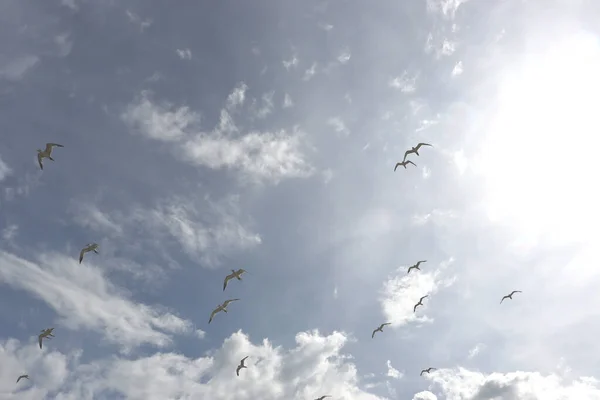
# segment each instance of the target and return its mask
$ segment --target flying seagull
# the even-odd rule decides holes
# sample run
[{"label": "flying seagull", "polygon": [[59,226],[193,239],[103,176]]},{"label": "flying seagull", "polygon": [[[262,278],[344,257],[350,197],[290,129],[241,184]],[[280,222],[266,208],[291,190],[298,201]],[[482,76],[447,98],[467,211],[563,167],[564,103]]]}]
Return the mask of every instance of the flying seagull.
[{"label": "flying seagull", "polygon": [[501,300],[500,304],[502,303],[504,299],[510,298],[512,301],[512,296],[516,293],[522,293],[521,291],[515,290],[516,291],[512,291],[509,295],[504,296]]},{"label": "flying seagull", "polygon": [[48,158],[53,161],[55,160],[51,157],[51,154],[54,146],[59,147],[63,147],[65,146],[59,144],[53,143],[46,143],[45,149],[43,151],[39,149],[37,150],[38,154],[37,156],[39,165],[41,169],[42,170],[43,170],[43,166],[42,161],[43,158]]},{"label": "flying seagull", "polygon": [[382,332],[383,334],[383,327],[392,324],[390,323],[382,323],[379,327],[374,330],[373,329],[372,337],[373,339],[376,332]]},{"label": "flying seagull", "polygon": [[428,297],[428,295],[424,295],[426,296],[421,297],[418,303],[416,304],[415,305],[413,311],[416,312],[416,308],[420,305],[423,305],[422,301],[424,301],[422,300]]},{"label": "flying seagull", "polygon": [[413,162],[409,160],[405,160],[407,161],[399,162],[395,165],[394,172],[399,167],[397,166],[402,166],[406,169],[407,164],[411,164],[415,166],[416,168],[416,164]]},{"label": "flying seagull", "polygon": [[241,281],[241,275],[247,271],[243,269],[238,269],[237,271],[232,269],[232,273],[226,276],[224,281],[223,290],[224,291],[228,284],[229,280],[236,278]]},{"label": "flying seagull", "polygon": [[322,396],[314,400],[323,400],[328,397],[333,397],[329,395],[325,395],[323,396]]},{"label": "flying seagull", "polygon": [[227,313],[227,307],[231,302],[236,301],[241,299],[229,299],[231,300],[227,300],[223,303],[217,306],[212,312],[208,323],[211,323],[212,320],[217,313],[222,311],[223,312]]},{"label": "flying seagull", "polygon": [[244,365],[244,361],[250,356],[247,356],[242,359],[241,360],[239,365],[237,366],[236,371],[236,375],[239,376],[239,371],[244,368],[246,368],[248,367]]},{"label": "flying seagull", "polygon": [[430,144],[426,143],[420,143],[413,147],[411,149],[406,151],[405,154],[403,161],[403,162],[406,161],[406,158],[409,154],[414,153],[418,156],[419,156],[418,150],[423,146],[429,146],[434,147]]},{"label": "flying seagull", "polygon": [[96,250],[99,248],[99,245],[95,243],[88,243],[80,252],[79,261],[80,265],[83,259],[84,255],[84,254],[91,251],[97,254],[99,254],[100,253]]},{"label": "flying seagull", "polygon": [[436,370],[436,368],[430,367],[421,371],[420,376],[424,375],[422,374],[425,373],[429,373]]},{"label": "flying seagull", "polygon": [[42,341],[44,338],[48,339],[55,336],[52,335],[52,332],[54,328],[47,328],[49,329],[45,329],[41,330],[41,334],[39,336],[38,334],[38,339],[40,350],[42,347]]},{"label": "flying seagull", "polygon": [[420,270],[419,266],[420,266],[421,263],[427,262],[427,260],[421,260],[423,261],[418,261],[417,263],[413,265],[408,268],[407,274],[410,273],[411,270],[414,269]]},{"label": "flying seagull", "polygon": [[25,374],[20,376],[19,376],[16,382],[17,383],[22,379],[29,379],[29,375]]}]

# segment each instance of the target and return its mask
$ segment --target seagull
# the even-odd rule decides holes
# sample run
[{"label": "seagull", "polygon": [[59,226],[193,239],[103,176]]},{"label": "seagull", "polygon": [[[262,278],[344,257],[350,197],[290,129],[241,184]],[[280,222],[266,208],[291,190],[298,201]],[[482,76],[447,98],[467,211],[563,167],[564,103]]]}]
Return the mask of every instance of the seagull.
[{"label": "seagull", "polygon": [[236,371],[236,375],[239,376],[239,371],[244,368],[246,368],[248,367],[244,365],[244,361],[250,356],[247,356],[242,359],[241,359],[240,363],[237,367]]},{"label": "seagull", "polygon": [[228,284],[229,280],[236,278],[241,281],[241,275],[247,271],[243,269],[238,269],[237,271],[232,269],[232,273],[226,276],[224,281],[223,290],[224,291]]},{"label": "seagull", "polygon": [[208,323],[211,323],[212,320],[217,313],[222,311],[223,312],[227,313],[227,309],[226,309],[228,305],[229,304],[234,301],[241,300],[239,299],[229,299],[231,300],[227,300],[222,304],[217,306],[212,312]]},{"label": "seagull", "polygon": [[403,161],[403,162],[406,161],[406,158],[409,154],[414,153],[418,156],[419,156],[418,150],[423,146],[429,146],[434,147],[430,144],[426,143],[420,143],[413,147],[409,150],[406,151],[405,154]]},{"label": "seagull", "polygon": [[39,337],[38,338],[40,349],[42,348],[42,339],[46,338],[47,339],[51,338],[49,337],[54,337],[52,334],[52,332],[54,328],[47,328],[49,329],[45,329],[41,330],[41,334],[37,336]]},{"label": "seagull", "polygon": [[89,243],[81,250],[79,258],[79,263],[81,264],[82,261],[85,253],[92,251],[97,254],[99,254],[99,252],[97,250],[99,246],[98,244],[94,243]]},{"label": "seagull", "polygon": [[323,396],[322,396],[314,400],[323,400],[327,397],[333,397],[329,395],[325,395]]},{"label": "seagull", "polygon": [[416,312],[416,308],[420,305],[423,305],[422,300],[428,297],[428,295],[421,297],[419,301],[414,307],[413,311]]},{"label": "seagull", "polygon": [[418,261],[417,263],[413,265],[408,268],[407,274],[410,273],[411,270],[414,269],[420,270],[419,266],[420,266],[421,263],[427,262],[427,260],[421,260],[423,261]]},{"label": "seagull", "polygon": [[17,384],[21,379],[25,378],[23,379],[29,379],[29,375],[25,374],[20,376],[19,376],[16,382]]},{"label": "seagull", "polygon": [[421,371],[420,376],[422,376],[424,372],[429,373],[436,370],[436,368],[430,367]]},{"label": "seagull", "polygon": [[406,161],[400,162],[398,162],[395,166],[394,170],[395,172],[398,167],[398,166],[402,166],[406,169],[407,168],[406,166],[407,164],[411,164],[415,166],[416,168],[416,164],[413,162],[409,160]]},{"label": "seagull", "polygon": [[512,300],[512,296],[516,293],[522,293],[521,291],[515,290],[516,291],[512,291],[509,295],[504,296],[501,300],[500,304],[502,303],[504,299],[509,298]]},{"label": "seagull", "polygon": [[390,323],[382,323],[379,327],[374,330],[372,334],[372,338],[374,338],[375,333],[378,332],[378,331],[383,333],[383,327],[392,324]]},{"label": "seagull", "polygon": [[42,170],[43,170],[43,166],[42,161],[43,158],[48,158],[53,161],[55,160],[51,157],[51,155],[53,147],[63,147],[65,146],[59,144],[53,143],[46,143],[46,147],[43,151],[39,149],[37,150],[38,154],[37,156],[39,165]]}]

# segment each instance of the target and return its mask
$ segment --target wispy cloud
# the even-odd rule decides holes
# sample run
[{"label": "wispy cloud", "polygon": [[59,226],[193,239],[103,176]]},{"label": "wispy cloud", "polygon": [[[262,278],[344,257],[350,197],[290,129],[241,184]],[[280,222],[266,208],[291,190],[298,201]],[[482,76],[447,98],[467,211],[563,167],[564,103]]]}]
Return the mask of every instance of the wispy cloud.
[{"label": "wispy cloud", "polygon": [[192,53],[190,49],[186,48],[187,49],[177,49],[176,52],[180,59],[185,60],[190,60],[192,57]]},{"label": "wispy cloud", "polygon": [[470,359],[471,359],[477,356],[485,347],[486,346],[482,343],[478,343],[471,349],[469,351],[467,358]]},{"label": "wispy cloud", "polygon": [[40,264],[32,262],[6,252],[0,252],[0,281],[15,288],[25,290],[47,303],[60,317],[60,324],[74,330],[82,328],[94,330],[103,335],[108,340],[119,345],[122,350],[126,352],[139,345],[146,343],[162,347],[169,345],[172,341],[171,334],[187,332],[191,327],[189,322],[170,313],[160,312],[147,305],[135,303],[127,298],[120,290],[106,279],[100,271],[84,264],[80,265],[75,258],[53,253],[39,255]]},{"label": "wispy cloud", "polygon": [[29,54],[18,57],[3,65],[0,65],[0,77],[12,81],[16,81],[22,79],[30,69],[31,69],[40,61],[38,56]]},{"label": "wispy cloud", "polygon": [[293,107],[294,104],[292,99],[290,95],[286,93],[284,97],[284,100],[282,106],[284,108],[289,108]]},{"label": "wispy cloud", "polygon": [[350,133],[349,129],[346,126],[344,121],[339,117],[332,117],[327,120],[327,124],[331,126],[337,134],[341,134],[345,136],[349,135]]},{"label": "wispy cloud", "polygon": [[10,175],[12,171],[4,161],[0,158],[0,181],[4,180],[6,177]]},{"label": "wispy cloud", "polygon": [[285,60],[282,62],[284,67],[288,70],[292,68],[294,68],[298,65],[298,61],[299,61],[296,55],[293,55],[291,59],[289,60]]},{"label": "wispy cloud", "polygon": [[152,25],[153,21],[152,19],[148,19],[142,20],[142,18],[129,10],[126,10],[126,14],[131,23],[139,27],[140,31],[140,32],[144,32],[144,30]]},{"label": "wispy cloud", "polygon": [[311,67],[305,71],[303,78],[304,81],[307,81],[311,79],[316,73],[317,63],[313,63]]},{"label": "wispy cloud", "polygon": [[337,58],[338,62],[342,64],[346,64],[350,59],[351,58],[351,54],[350,50],[346,48],[341,53]]},{"label": "wispy cloud", "polygon": [[247,91],[248,87],[244,82],[240,82],[233,90],[228,96],[226,103],[226,108],[231,111],[244,104],[246,91]]},{"label": "wispy cloud", "polygon": [[398,89],[404,93],[414,93],[416,90],[416,83],[418,76],[416,75],[410,75],[406,70],[399,76],[394,78],[389,81],[389,86],[393,88]]}]

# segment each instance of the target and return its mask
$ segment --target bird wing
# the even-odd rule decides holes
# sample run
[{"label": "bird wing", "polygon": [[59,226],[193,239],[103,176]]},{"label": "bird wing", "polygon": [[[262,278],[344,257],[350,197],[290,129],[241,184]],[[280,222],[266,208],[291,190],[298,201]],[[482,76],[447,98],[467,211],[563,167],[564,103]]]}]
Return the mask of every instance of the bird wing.
[{"label": "bird wing", "polygon": [[391,323],[386,323],[382,324],[382,328],[384,326],[391,325]]},{"label": "bird wing", "polygon": [[241,365],[237,367],[236,370],[236,375],[239,376],[239,372],[241,369],[242,368]]},{"label": "bird wing", "polygon": [[219,308],[215,308],[217,309],[213,310],[210,316],[209,321],[208,323],[210,324],[213,318],[220,310]]},{"label": "bird wing", "polygon": [[516,290],[512,292],[511,295],[511,296],[516,293],[521,293],[523,292],[519,291]]},{"label": "bird wing", "polygon": [[403,162],[406,161],[406,157],[410,154],[416,152],[411,149],[409,151],[408,149],[405,153],[404,157]]},{"label": "bird wing", "polygon": [[407,274],[410,273],[411,270],[417,268],[416,266],[410,266],[407,272]]},{"label": "bird wing", "polygon": [[80,265],[82,261],[85,253],[86,252],[85,249],[85,248],[80,251],[79,261]]},{"label": "bird wing", "polygon": [[228,299],[230,300],[226,300],[223,304],[224,308],[225,307],[232,302],[240,300],[241,299]]},{"label": "bird wing", "polygon": [[374,336],[378,329],[374,329],[376,330],[373,330],[372,334],[372,338],[374,338]]},{"label": "bird wing", "polygon": [[422,376],[424,372],[428,372],[426,370],[422,370],[420,374],[420,376]]},{"label": "bird wing", "polygon": [[41,333],[38,337],[38,339],[40,350],[42,347],[42,339],[43,337]]},{"label": "bird wing", "polygon": [[41,153],[38,153],[37,156],[38,162],[41,169],[42,171],[43,169],[42,158]]},{"label": "bird wing", "polygon": [[56,146],[57,147],[63,147],[65,146],[55,143],[47,143],[46,146],[45,150],[46,152],[51,151],[52,147]]},{"label": "bird wing", "polygon": [[407,160],[406,162],[407,164],[411,164],[415,166],[417,165],[413,162],[409,160]]},{"label": "bird wing", "polygon": [[395,166],[394,171],[396,171],[397,167],[403,165],[402,163],[398,162]]},{"label": "bird wing", "polygon": [[415,148],[417,151],[421,148],[419,147],[426,146],[432,146],[431,144],[425,143],[419,143]]},{"label": "bird wing", "polygon": [[250,356],[248,356],[244,357],[241,361],[241,365],[244,365],[244,361]]},{"label": "bird wing", "polygon": [[419,303],[421,303],[423,299],[427,298],[428,296],[429,295],[424,295],[426,296],[421,297],[419,301]]},{"label": "bird wing", "polygon": [[24,376],[19,376],[16,382],[18,383],[23,377]]},{"label": "bird wing", "polygon": [[421,304],[418,303],[414,306],[413,311],[414,312],[416,312],[416,308],[419,307],[417,306]]},{"label": "bird wing", "polygon": [[224,280],[223,288],[223,292],[224,291],[228,283],[228,281],[234,277],[234,276],[233,272],[232,274],[227,275]]},{"label": "bird wing", "polygon": [[500,304],[502,303],[504,299],[509,298],[508,294],[507,296],[502,297]]}]

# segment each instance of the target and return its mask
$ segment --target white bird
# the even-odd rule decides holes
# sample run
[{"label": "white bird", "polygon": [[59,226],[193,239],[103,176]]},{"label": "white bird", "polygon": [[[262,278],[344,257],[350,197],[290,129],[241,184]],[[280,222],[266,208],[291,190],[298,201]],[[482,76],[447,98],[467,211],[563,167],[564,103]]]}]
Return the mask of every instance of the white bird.
[{"label": "white bird", "polygon": [[436,370],[436,368],[430,367],[421,371],[420,376],[424,375],[422,374],[425,373],[429,373]]},{"label": "white bird", "polygon": [[414,153],[418,156],[419,156],[418,150],[423,146],[429,146],[434,147],[430,144],[426,143],[420,143],[413,147],[409,150],[406,151],[405,154],[403,161],[403,162],[406,161],[406,158],[409,154]]},{"label": "white bird", "polygon": [[99,245],[95,243],[88,243],[80,252],[79,261],[80,265],[84,257],[84,254],[91,251],[97,254],[99,254],[100,253],[96,250],[99,248]]},{"label": "white bird", "polygon": [[421,297],[419,301],[414,307],[413,311],[416,312],[416,308],[420,305],[423,305],[422,301],[424,301],[422,300],[428,297],[428,295],[425,296]]},{"label": "white bird", "polygon": [[47,328],[49,329],[45,329],[41,330],[41,334],[39,335],[38,336],[39,346],[41,350],[42,347],[42,339],[46,338],[47,339],[51,339],[49,338],[54,337],[52,334],[52,332],[54,328]]},{"label": "white bird", "polygon": [[383,327],[392,324],[390,323],[382,323],[379,327],[374,330],[373,330],[372,334],[372,338],[374,338],[375,333],[378,332],[382,332],[383,334]]},{"label": "white bird", "polygon": [[232,273],[226,276],[224,281],[223,290],[224,291],[228,284],[229,280],[236,278],[241,281],[241,275],[247,271],[243,269],[238,269],[237,271],[232,269]]},{"label": "white bird", "polygon": [[209,319],[209,321],[208,323],[210,324],[213,318],[217,313],[222,311],[223,312],[227,313],[227,307],[231,302],[236,301],[241,299],[231,299],[226,301],[220,305],[218,305],[216,309],[213,310]]},{"label": "white bird", "polygon": [[515,290],[516,291],[512,291],[509,295],[504,296],[501,300],[500,305],[503,301],[503,300],[508,298],[512,300],[512,296],[516,293],[522,293],[521,291]]},{"label": "white bird", "polygon": [[406,170],[407,168],[407,164],[411,164],[415,166],[416,168],[416,164],[413,162],[409,160],[405,160],[407,161],[399,162],[395,165],[394,172],[398,167],[399,166],[403,166]]},{"label": "white bird", "polygon": [[20,376],[19,376],[16,382],[17,383],[22,379],[29,379],[29,375],[25,374]]},{"label": "white bird", "polygon": [[237,367],[236,371],[236,375],[239,376],[239,371],[244,368],[246,368],[248,367],[244,365],[244,361],[250,356],[247,356],[242,359],[241,359],[240,363]]},{"label": "white bird", "polygon": [[425,260],[421,260],[423,261],[418,261],[417,263],[413,265],[408,268],[407,274],[410,273],[411,270],[414,269],[420,270],[419,266],[420,266],[421,263],[428,262]]},{"label": "white bird", "polygon": [[63,147],[65,146],[59,144],[53,143],[46,143],[45,149],[43,151],[39,149],[37,150],[38,154],[37,156],[39,165],[42,170],[43,170],[43,166],[42,161],[43,158],[48,158],[53,161],[55,160],[51,157],[51,154],[54,146],[55,147]]}]

